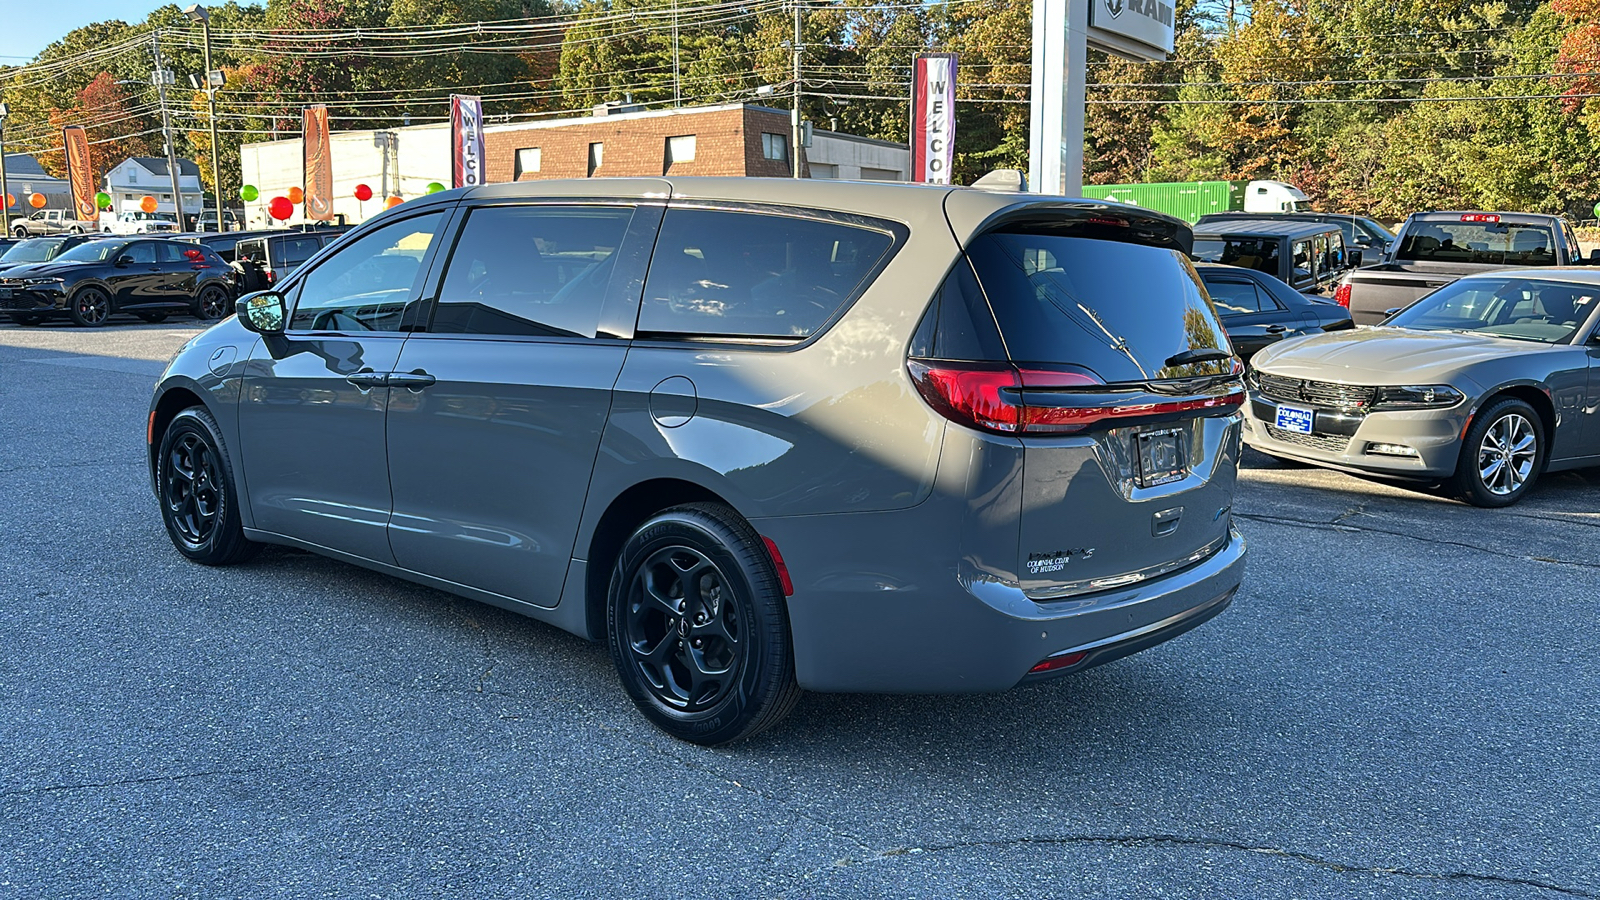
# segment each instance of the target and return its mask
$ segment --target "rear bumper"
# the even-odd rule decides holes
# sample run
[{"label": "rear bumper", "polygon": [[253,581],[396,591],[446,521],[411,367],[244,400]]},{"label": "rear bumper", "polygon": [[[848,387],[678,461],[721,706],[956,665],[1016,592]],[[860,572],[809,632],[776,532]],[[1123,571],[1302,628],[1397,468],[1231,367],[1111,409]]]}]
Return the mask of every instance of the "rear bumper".
[{"label": "rear bumper", "polygon": [[[1180,571],[1138,585],[1055,601],[1034,602],[1019,587],[994,581],[963,581],[954,565],[922,567],[916,580],[891,575],[898,540],[893,536],[853,543],[841,539],[845,515],[757,521],[757,529],[777,540],[798,583],[788,606],[799,684],[808,690],[844,692],[959,693],[1004,691],[1024,681],[1081,671],[1161,643],[1208,620],[1227,607],[1242,580],[1246,554],[1244,538],[1234,529],[1218,552]],[[1073,665],[1033,676],[1029,671],[1048,658],[1078,653],[1085,656]],[[790,550],[819,544],[837,549],[830,560]]]}]

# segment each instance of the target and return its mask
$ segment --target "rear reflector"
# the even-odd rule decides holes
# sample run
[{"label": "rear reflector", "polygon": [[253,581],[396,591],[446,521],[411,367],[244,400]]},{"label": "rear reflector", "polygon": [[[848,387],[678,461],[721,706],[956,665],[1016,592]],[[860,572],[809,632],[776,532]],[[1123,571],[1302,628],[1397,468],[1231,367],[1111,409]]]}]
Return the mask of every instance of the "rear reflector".
[{"label": "rear reflector", "polygon": [[1083,661],[1087,656],[1087,652],[1076,652],[1057,656],[1049,657],[1030,669],[1029,674],[1034,674],[1053,671],[1073,666]]},{"label": "rear reflector", "polygon": [[775,542],[770,538],[762,535],[762,539],[775,567],[785,597],[793,597],[794,589],[790,573],[782,556]]},{"label": "rear reflector", "polygon": [[1348,283],[1341,283],[1336,290],[1334,298],[1336,303],[1343,308],[1349,309],[1351,300],[1352,286]]},{"label": "rear reflector", "polygon": [[147,445],[153,444],[153,428],[156,415],[155,410],[151,410],[149,414],[147,425]]}]

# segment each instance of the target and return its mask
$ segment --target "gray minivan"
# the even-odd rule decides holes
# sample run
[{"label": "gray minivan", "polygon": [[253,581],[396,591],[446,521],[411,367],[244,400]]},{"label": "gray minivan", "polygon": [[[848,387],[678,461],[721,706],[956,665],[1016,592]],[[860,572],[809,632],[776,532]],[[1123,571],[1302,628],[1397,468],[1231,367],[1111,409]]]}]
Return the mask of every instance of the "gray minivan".
[{"label": "gray minivan", "polygon": [[151,478],[171,540],[188,559],[212,565],[242,561],[263,543],[292,545],[523,613],[609,645],[621,682],[648,719],[680,739],[715,745],[768,728],[790,710],[799,691],[990,692],[1099,665],[1161,642],[1220,613],[1239,586],[1246,551],[1231,517],[1240,440],[1241,371],[1187,255],[1191,232],[1180,220],[1115,204],[945,187],[744,178],[666,178],[523,182],[441,192],[383,213],[319,253],[271,291],[240,298],[237,315],[197,337],[170,363],[151,401],[149,436]]}]

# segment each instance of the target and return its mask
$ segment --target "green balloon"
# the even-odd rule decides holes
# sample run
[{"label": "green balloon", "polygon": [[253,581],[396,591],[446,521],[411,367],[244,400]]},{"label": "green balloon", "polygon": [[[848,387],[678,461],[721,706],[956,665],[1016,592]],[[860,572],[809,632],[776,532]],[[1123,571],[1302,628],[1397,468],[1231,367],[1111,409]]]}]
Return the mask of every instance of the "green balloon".
[{"label": "green balloon", "polygon": [[241,187],[239,194],[241,199],[247,202],[255,201],[260,196],[259,191],[256,186],[247,184]]},{"label": "green balloon", "polygon": [[1600,201],[1595,204],[1594,210],[1596,217],[1600,219]]},{"label": "green balloon", "polygon": [[431,194],[444,191],[446,188],[441,182],[432,182],[427,185],[426,193]]},{"label": "green balloon", "polygon": [[111,196],[107,193],[103,192],[98,192],[95,197],[96,207],[103,210],[110,209],[112,202]]}]

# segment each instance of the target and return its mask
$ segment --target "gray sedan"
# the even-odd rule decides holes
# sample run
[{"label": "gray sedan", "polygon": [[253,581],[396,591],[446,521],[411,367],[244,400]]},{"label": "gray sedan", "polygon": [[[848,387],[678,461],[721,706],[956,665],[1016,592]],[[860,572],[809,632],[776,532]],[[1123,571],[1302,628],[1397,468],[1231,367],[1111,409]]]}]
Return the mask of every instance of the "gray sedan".
[{"label": "gray sedan", "polygon": [[1600,271],[1557,268],[1471,275],[1426,296],[1379,326],[1291,340],[1266,348],[1253,359],[1248,375],[1251,391],[1244,441],[1266,454],[1358,473],[1450,482],[1461,498],[1478,506],[1501,507],[1521,500],[1541,473],[1600,464],[1600,337]]}]

